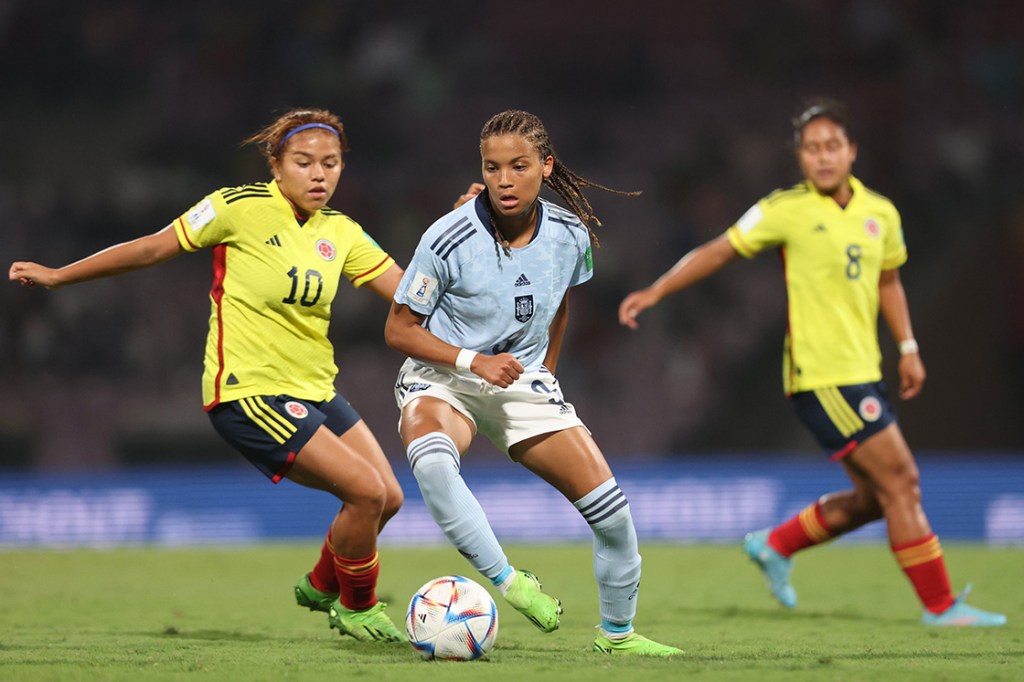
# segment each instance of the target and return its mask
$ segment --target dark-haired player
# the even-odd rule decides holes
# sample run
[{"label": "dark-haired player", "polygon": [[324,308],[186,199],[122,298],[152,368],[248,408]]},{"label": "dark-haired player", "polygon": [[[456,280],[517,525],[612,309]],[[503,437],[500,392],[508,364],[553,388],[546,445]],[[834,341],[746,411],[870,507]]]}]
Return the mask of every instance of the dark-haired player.
[{"label": "dark-haired player", "polygon": [[740,256],[748,258],[775,247],[783,259],[789,309],[784,358],[784,387],[800,418],[826,450],[843,465],[854,487],[826,495],[777,527],[750,533],[745,540],[745,551],[765,574],[773,594],[785,607],[795,607],[796,595],[790,581],[793,554],[884,517],[892,552],[924,605],[922,623],[944,626],[992,626],[1005,624],[1005,616],[973,608],[952,595],[941,547],[922,508],[917,465],[897,423],[881,373],[877,326],[880,311],[899,346],[899,397],[910,400],[922,390],[925,374],[898,269],[907,259],[899,214],[889,200],[869,189],[851,173],[857,152],[843,104],[825,99],[810,105],[794,121],[796,156],[805,181],[789,189],[778,190],[756,203],[722,236],[693,250],[650,286],[627,296],[619,307],[620,323],[636,329],[638,315],[668,296],[712,274]]},{"label": "dark-haired player", "polygon": [[[638,635],[633,628],[642,563],[629,505],[602,453],[562,391],[555,374],[568,319],[569,289],[592,278],[590,224],[599,224],[581,188],[594,185],[576,175],[558,159],[542,121],[527,112],[511,110],[494,115],[480,133],[483,185],[470,189],[461,205],[428,228],[396,293],[385,336],[390,346],[408,356],[397,381],[396,395],[401,411],[400,429],[413,473],[433,518],[460,553],[504,595],[504,599],[546,633],[559,627],[560,601],[542,591],[536,576],[510,565],[480,505],[460,475],[461,458],[477,432],[487,437],[497,448],[553,486],[575,506],[594,532],[594,571],[599,588],[601,624],[593,649],[608,655],[672,656],[683,652]],[[542,185],[549,185],[568,205],[569,211],[539,197]]]},{"label": "dark-haired player", "polygon": [[161,231],[107,249],[55,270],[32,262],[16,262],[10,267],[9,279],[54,288],[151,266],[187,252],[209,247],[213,257],[210,324],[202,385],[204,406],[217,432],[275,483],[284,478],[334,495],[344,504],[330,527],[317,564],[294,587],[299,605],[327,613],[331,627],[361,640],[405,640],[375,596],[379,567],[376,536],[403,503],[402,491],[375,437],[347,400],[336,392],[334,350],[326,334],[340,277],[390,300],[403,271],[352,219],[328,207],[343,168],[348,139],[339,118],[326,110],[288,111],[246,141],[258,145],[268,162],[273,180],[215,191]]}]

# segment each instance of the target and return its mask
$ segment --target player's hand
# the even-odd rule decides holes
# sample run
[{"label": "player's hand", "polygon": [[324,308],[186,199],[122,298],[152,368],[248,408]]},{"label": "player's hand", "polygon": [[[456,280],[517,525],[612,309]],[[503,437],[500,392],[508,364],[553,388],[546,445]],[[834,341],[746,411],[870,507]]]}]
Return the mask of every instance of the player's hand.
[{"label": "player's hand", "polygon": [[619,320],[621,324],[635,330],[639,327],[636,319],[639,314],[645,310],[655,305],[658,301],[655,295],[648,289],[644,289],[629,294],[621,303],[619,309]]},{"label": "player's hand", "polygon": [[489,383],[502,388],[508,388],[522,375],[526,368],[512,355],[508,353],[504,353],[494,356],[479,353],[474,357],[471,367],[471,371],[479,376]]},{"label": "player's hand", "polygon": [[17,281],[24,286],[33,287],[37,285],[41,285],[50,288],[57,286],[56,270],[38,264],[33,262],[13,262],[9,271],[9,281]]},{"label": "player's hand", "polygon": [[471,183],[464,194],[458,197],[453,206],[453,209],[456,209],[463,205],[467,202],[472,200],[482,192],[485,190],[485,185],[478,183]]},{"label": "player's hand", "polygon": [[901,356],[898,368],[900,380],[900,387],[899,394],[901,399],[909,400],[915,397],[921,392],[926,376],[926,372],[919,353],[915,352]]}]

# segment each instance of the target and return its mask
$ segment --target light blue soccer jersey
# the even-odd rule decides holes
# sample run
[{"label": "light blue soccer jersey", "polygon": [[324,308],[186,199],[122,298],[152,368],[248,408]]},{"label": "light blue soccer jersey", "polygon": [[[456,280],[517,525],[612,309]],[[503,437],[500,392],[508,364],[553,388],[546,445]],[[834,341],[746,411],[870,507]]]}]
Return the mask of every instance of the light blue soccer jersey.
[{"label": "light blue soccer jersey", "polygon": [[528,372],[540,369],[547,351],[550,325],[567,289],[587,281],[593,276],[590,235],[575,215],[544,199],[538,201],[539,225],[529,245],[511,249],[511,257],[496,243],[484,202],[486,198],[483,194],[439,219],[424,233],[393,299],[427,318],[424,326],[434,335],[452,345],[492,355],[507,352],[515,356]]}]

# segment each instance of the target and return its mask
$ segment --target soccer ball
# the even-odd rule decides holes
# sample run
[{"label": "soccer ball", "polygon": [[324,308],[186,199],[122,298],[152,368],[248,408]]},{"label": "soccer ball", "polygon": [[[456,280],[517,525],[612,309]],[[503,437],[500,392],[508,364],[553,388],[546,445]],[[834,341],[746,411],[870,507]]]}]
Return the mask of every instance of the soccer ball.
[{"label": "soccer ball", "polygon": [[414,594],[409,604],[405,624],[410,645],[426,660],[438,659],[464,661],[477,659],[491,650],[494,646],[498,629],[498,613],[496,605],[487,590],[477,583],[463,576],[444,576],[429,581]]}]

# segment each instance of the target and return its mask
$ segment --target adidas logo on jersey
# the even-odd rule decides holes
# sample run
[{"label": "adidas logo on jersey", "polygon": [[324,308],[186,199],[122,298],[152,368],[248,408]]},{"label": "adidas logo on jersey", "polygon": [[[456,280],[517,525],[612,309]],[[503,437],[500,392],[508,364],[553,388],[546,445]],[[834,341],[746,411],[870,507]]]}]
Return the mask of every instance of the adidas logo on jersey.
[{"label": "adidas logo on jersey", "polygon": [[520,275],[517,279],[514,284],[515,288],[516,287],[528,286],[532,284],[525,274],[520,274]]},{"label": "adidas logo on jersey", "polygon": [[265,241],[266,244],[271,245],[277,246],[281,246],[280,238],[276,235]]}]

